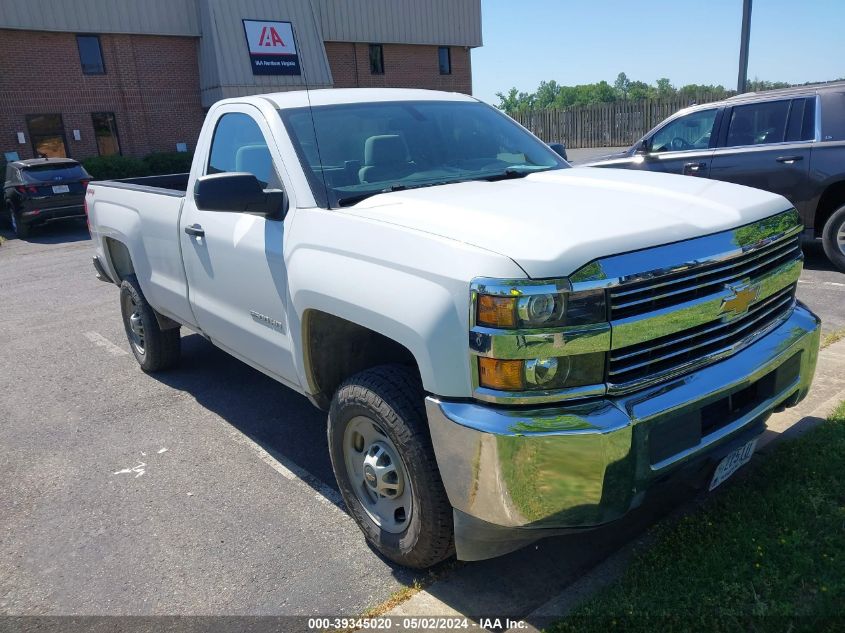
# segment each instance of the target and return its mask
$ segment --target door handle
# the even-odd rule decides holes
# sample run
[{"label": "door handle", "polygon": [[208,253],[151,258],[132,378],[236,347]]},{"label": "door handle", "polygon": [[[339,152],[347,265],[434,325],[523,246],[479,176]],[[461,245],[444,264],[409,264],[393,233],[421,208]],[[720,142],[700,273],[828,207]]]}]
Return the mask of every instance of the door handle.
[{"label": "door handle", "polygon": [[683,169],[682,173],[685,175],[695,175],[707,167],[705,162],[688,162],[683,165]]},{"label": "door handle", "polygon": [[201,225],[197,224],[193,224],[184,228],[184,232],[190,236],[199,237],[204,237],[205,233]]},{"label": "door handle", "polygon": [[776,162],[787,164],[792,164],[797,161],[803,160],[803,155],[796,155],[794,156],[781,156],[776,158]]}]

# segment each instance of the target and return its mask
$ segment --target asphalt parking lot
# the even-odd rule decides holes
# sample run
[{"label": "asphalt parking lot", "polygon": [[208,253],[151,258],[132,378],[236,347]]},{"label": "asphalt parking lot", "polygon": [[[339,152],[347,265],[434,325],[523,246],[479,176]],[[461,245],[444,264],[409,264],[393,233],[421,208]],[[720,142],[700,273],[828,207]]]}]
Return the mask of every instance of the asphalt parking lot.
[{"label": "asphalt parking lot", "polygon": [[[27,242],[10,238],[0,249],[0,374],[0,477],[4,488],[0,498],[0,613],[13,614],[151,615],[155,614],[356,615],[412,581],[416,575],[380,559],[369,547],[339,502],[326,448],[324,416],[301,397],[213,347],[198,335],[183,332],[183,362],[178,369],[153,377],[141,373],[127,347],[119,315],[117,288],[97,281],[90,263],[91,247],[83,224],[58,224],[39,231]],[[459,610],[504,610],[532,595],[537,605],[647,526],[663,509],[647,506],[625,525],[577,536],[552,538],[500,559],[458,566],[447,573],[468,587],[473,604],[451,606]],[[809,247],[798,296],[822,317],[827,332],[845,327],[845,275],[832,270],[818,248]]]}]

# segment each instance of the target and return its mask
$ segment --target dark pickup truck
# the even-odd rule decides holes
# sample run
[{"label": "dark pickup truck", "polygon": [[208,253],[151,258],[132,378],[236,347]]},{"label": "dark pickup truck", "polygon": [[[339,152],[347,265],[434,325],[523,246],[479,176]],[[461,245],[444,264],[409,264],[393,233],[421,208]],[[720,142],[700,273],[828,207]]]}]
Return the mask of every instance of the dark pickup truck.
[{"label": "dark pickup truck", "polygon": [[845,272],[845,81],[739,95],[722,101],[695,106],[682,110],[660,124],[625,151],[602,157],[583,166],[641,169],[710,178],[754,187],[783,195],[797,208],[805,225],[805,238],[822,241],[826,254],[838,269]]}]

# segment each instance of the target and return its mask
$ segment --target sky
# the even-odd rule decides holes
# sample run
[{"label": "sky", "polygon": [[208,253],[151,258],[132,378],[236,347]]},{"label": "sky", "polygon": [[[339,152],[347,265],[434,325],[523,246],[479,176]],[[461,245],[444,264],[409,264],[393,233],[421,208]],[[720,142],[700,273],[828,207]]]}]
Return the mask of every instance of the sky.
[{"label": "sky", "polygon": [[[495,94],[516,87],[521,91],[533,92],[541,81],[555,79],[559,84],[574,85],[605,80],[612,84],[620,71],[626,73],[629,79],[652,83],[658,78],[667,76],[676,87],[686,84],[721,84],[730,89],[736,89],[743,0],[482,0],[483,46],[472,51],[473,95],[495,105],[499,102]],[[753,0],[748,77],[794,83],[845,78],[845,0]]]}]

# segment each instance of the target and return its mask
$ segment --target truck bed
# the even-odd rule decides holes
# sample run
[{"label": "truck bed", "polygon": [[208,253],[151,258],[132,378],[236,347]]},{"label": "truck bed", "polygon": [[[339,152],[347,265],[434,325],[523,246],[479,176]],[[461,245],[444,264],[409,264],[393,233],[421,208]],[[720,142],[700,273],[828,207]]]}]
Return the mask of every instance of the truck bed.
[{"label": "truck bed", "polygon": [[188,301],[188,289],[181,258],[180,243],[181,236],[179,224],[182,206],[186,198],[188,174],[167,175],[91,182],[88,189],[88,211],[92,237],[98,245],[98,254],[106,260],[105,251],[111,240],[124,244],[132,254],[134,271],[149,302],[166,315],[188,324],[192,323],[192,315]]},{"label": "truck bed", "polygon": [[171,174],[99,181],[96,181],[92,184],[99,185],[105,185],[110,187],[155,193],[163,195],[176,196],[182,197],[186,194],[189,175],[188,173],[181,173],[177,174]]}]

